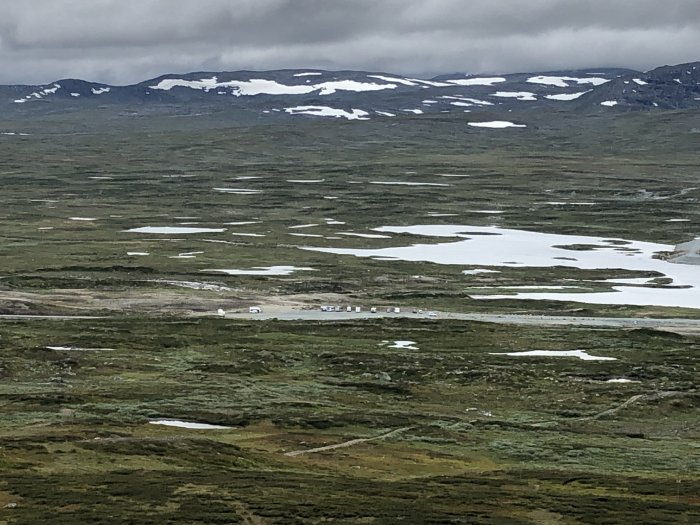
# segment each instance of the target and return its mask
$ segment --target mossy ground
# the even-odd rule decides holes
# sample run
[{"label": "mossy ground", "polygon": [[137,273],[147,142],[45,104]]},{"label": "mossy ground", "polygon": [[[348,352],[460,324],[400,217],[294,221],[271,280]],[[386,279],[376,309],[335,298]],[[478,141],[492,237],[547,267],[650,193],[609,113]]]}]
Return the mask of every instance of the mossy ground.
[{"label": "mossy ground", "polygon": [[[640,276],[625,271],[515,268],[496,274],[463,276],[464,267],[342,257],[300,250],[298,245],[365,247],[436,241],[403,234],[388,239],[328,238],[390,224],[455,223],[676,243],[697,236],[698,215],[696,114],[692,112],[582,116],[521,114],[526,130],[469,130],[462,117],[436,116],[352,123],[306,121],[270,126],[232,123],[225,112],[186,118],[165,114],[137,117],[103,106],[88,114],[3,116],[1,126],[30,136],[2,136],[0,249],[2,313],[105,314],[105,319],[61,321],[1,321],[0,340],[0,523],[537,523],[697,523],[700,519],[698,446],[697,338],[657,331],[521,326],[439,320],[380,319],[342,322],[236,321],[179,314],[209,311],[214,304],[240,306],[257,298],[337,294],[359,303],[414,305],[442,310],[619,315],[698,316],[694,310],[521,301],[474,301],[468,295],[478,287],[571,283],[566,280]],[[182,223],[229,229],[221,234],[176,238],[125,233],[131,227]],[[316,270],[278,277],[226,276],[208,269],[280,265],[312,266]],[[528,350],[585,350],[617,361],[508,357],[494,353]],[[155,418],[173,418],[231,426],[229,430],[189,430],[148,424]],[[370,438],[405,427],[403,432],[341,448],[292,457],[284,453]],[[176,288],[164,281],[212,281],[231,290],[216,292]],[[451,187],[393,187],[368,184],[378,180],[445,182]],[[289,226],[316,222],[315,238],[291,237]],[[217,193],[215,187],[244,187],[262,190],[257,196]],[[383,341],[414,340],[419,350],[389,348]],[[591,206],[552,206],[545,202],[576,199]],[[324,179],[320,184],[287,183],[295,179]],[[183,252],[200,252],[194,259],[171,258]],[[469,210],[502,209],[492,217]],[[265,237],[235,237],[237,230]],[[629,378],[633,383],[607,383],[614,378]],[[151,253],[133,259],[126,251]],[[260,221],[241,227],[227,222]]]}]

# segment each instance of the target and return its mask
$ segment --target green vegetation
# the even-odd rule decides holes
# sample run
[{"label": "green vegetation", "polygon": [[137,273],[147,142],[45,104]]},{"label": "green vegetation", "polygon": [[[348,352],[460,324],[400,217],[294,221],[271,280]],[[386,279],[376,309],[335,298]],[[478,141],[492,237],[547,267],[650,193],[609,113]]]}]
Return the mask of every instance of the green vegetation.
[{"label": "green vegetation", "polygon": [[[529,326],[401,318],[331,322],[235,321],[213,317],[217,308],[238,309],[251,305],[387,304],[456,311],[581,315],[698,317],[694,310],[509,300],[477,302],[468,295],[488,287],[570,284],[569,280],[643,276],[626,271],[512,268],[497,274],[462,275],[467,267],[356,258],[301,250],[299,245],[363,247],[435,243],[436,239],[398,234],[387,240],[340,236],[342,231],[366,232],[381,225],[464,224],[675,243],[695,237],[700,220],[695,112],[644,113],[610,116],[512,115],[529,126],[523,130],[471,130],[455,115],[350,123],[303,120],[273,126],[231,121],[227,112],[194,116],[177,107],[149,116],[99,107],[88,113],[0,118],[0,128],[31,135],[1,137],[0,314],[99,315],[97,319],[50,320],[2,319],[0,328],[0,524],[73,523],[320,523],[687,524],[700,522],[698,336],[661,331]],[[126,233],[138,226],[174,226],[182,223],[228,231],[180,237]],[[277,265],[315,268],[285,276],[228,276],[210,270]],[[495,354],[533,350],[583,350],[615,361],[585,361],[569,357],[512,357]],[[223,425],[225,430],[197,430],[148,424],[160,418]],[[448,183],[450,188],[372,185],[383,180]],[[251,188],[262,193],[245,195],[216,192],[213,188]],[[183,287],[183,283],[204,282],[220,286],[206,291]],[[417,349],[391,348],[392,341],[414,341]],[[584,206],[550,205],[561,200],[596,203]],[[300,179],[323,179],[323,183],[288,183]],[[472,210],[503,210],[502,214],[482,214]]]}]

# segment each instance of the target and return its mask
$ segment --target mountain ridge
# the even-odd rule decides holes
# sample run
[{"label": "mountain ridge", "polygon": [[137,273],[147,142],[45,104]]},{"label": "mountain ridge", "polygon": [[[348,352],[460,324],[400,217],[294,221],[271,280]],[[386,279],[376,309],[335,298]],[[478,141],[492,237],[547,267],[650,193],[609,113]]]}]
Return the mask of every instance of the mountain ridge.
[{"label": "mountain ridge", "polygon": [[493,112],[553,109],[560,110],[593,111],[700,108],[700,61],[672,66],[664,66],[645,72],[621,68],[594,68],[486,75],[451,73],[423,79],[389,73],[351,70],[285,69],[262,71],[200,71],[181,74],[166,74],[134,84],[119,86],[68,78],[43,85],[0,85],[0,105],[9,110],[77,108],[89,104],[189,104],[206,103],[256,111],[264,115],[280,115],[316,117],[341,117],[353,120],[411,114],[486,111]]}]

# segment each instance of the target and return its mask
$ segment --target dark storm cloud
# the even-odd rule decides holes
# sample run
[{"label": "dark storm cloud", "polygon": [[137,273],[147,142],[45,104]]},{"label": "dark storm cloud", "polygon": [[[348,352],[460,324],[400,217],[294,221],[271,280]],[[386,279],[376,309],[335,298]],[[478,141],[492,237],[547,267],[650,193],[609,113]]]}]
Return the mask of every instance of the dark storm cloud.
[{"label": "dark storm cloud", "polygon": [[580,67],[617,66],[645,69],[667,63],[700,60],[700,0],[457,0],[199,0],[33,0],[29,2],[3,2],[0,18],[0,83],[42,83],[59,78],[76,77],[113,83],[130,83],[165,73],[197,70],[306,68],[381,70],[409,74],[429,74],[441,72],[505,72]]}]

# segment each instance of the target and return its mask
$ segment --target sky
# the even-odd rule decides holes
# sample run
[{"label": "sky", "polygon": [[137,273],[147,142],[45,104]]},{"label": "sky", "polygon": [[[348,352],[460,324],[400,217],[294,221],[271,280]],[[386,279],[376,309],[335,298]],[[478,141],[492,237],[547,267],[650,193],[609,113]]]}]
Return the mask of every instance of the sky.
[{"label": "sky", "polygon": [[350,69],[387,72],[427,77],[442,73],[507,73],[595,67],[623,67],[646,70],[659,66],[700,60],[700,0],[442,0],[0,0],[0,84],[41,84],[64,78],[76,78],[119,85],[134,83],[168,73],[249,69],[256,70],[291,68]]}]

